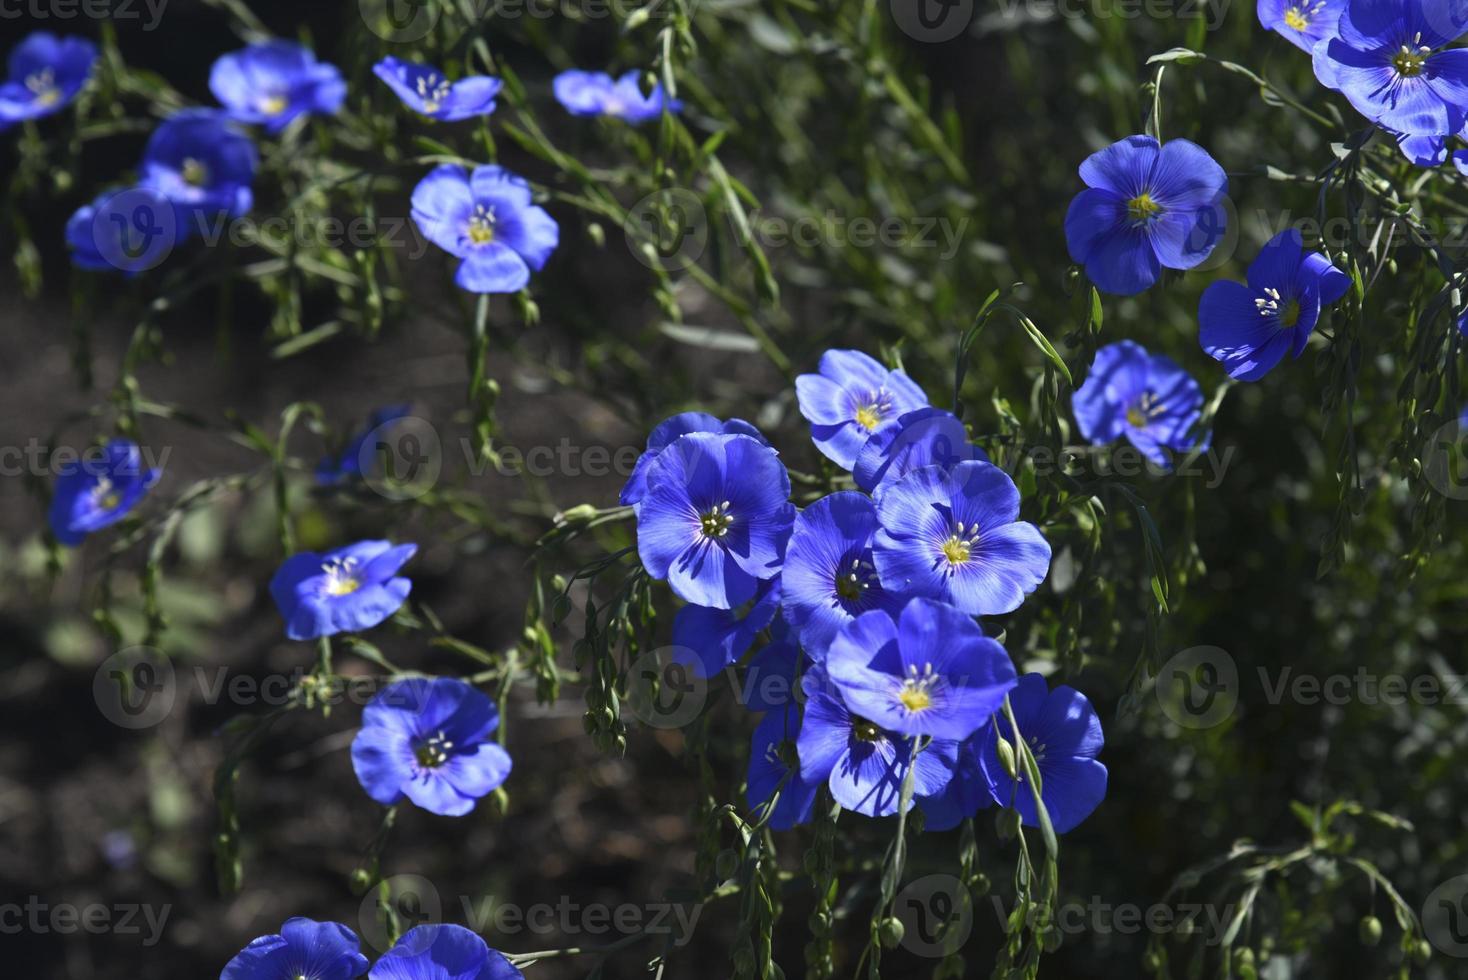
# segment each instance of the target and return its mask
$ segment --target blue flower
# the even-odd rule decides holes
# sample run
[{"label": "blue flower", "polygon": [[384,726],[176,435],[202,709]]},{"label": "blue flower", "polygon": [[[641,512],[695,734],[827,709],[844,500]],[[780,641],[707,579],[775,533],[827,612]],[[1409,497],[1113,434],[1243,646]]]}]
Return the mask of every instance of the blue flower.
[{"label": "blue flower", "polygon": [[399,681],[382,690],[363,710],[363,726],[352,743],[352,762],[357,778],[369,797],[391,807],[406,798],[425,810],[444,816],[462,816],[473,809],[478,799],[498,788],[512,771],[509,754],[489,736],[499,727],[499,713],[492,699],[462,680],[442,677]]},{"label": "blue flower", "polygon": [[753,813],[754,821],[762,818],[772,795],[779,787],[780,795],[769,815],[767,826],[774,831],[787,830],[810,820],[821,782],[808,782],[801,777],[796,745],[800,724],[800,708],[791,705],[781,710],[770,711],[757,727],[752,737],[750,759],[746,782],[746,800]]},{"label": "blue flower", "polygon": [[271,593],[286,623],[286,634],[292,640],[304,640],[369,629],[388,619],[406,601],[412,582],[396,573],[416,553],[416,544],[394,545],[386,540],[367,540],[323,554],[304,552],[293,555],[280,566],[270,584]]},{"label": "blue flower", "polygon": [[1200,146],[1183,139],[1170,140],[1164,147],[1150,136],[1129,136],[1090,156],[1080,167],[1080,176],[1088,187],[1071,201],[1064,224],[1071,260],[1084,265],[1087,276],[1103,291],[1125,296],[1143,291],[1155,282],[1162,268],[1188,270],[1205,261],[1222,235],[1226,221],[1221,202],[1228,189],[1224,170]]},{"label": "blue flower", "polygon": [[736,615],[735,611],[689,604],[677,611],[672,628],[673,661],[686,664],[692,668],[696,676],[707,679],[715,677],[747,652],[759,632],[769,626],[779,608],[781,597],[780,577],[760,582],[754,599],[743,616]]},{"label": "blue flower", "polygon": [[1262,26],[1274,31],[1305,52],[1311,53],[1316,44],[1335,35],[1338,21],[1346,0],[1257,0],[1257,16]]},{"label": "blue flower", "polygon": [[532,270],[539,271],[559,244],[558,224],[545,210],[533,204],[531,188],[523,179],[496,165],[476,167],[471,174],[463,167],[446,164],[436,167],[416,187],[412,195],[412,217],[427,239],[462,260],[455,278],[458,287],[474,293],[512,293],[526,287]]},{"label": "blue flower", "polygon": [[1269,372],[1289,349],[1297,359],[1302,353],[1324,306],[1337,302],[1350,286],[1351,278],[1333,266],[1325,255],[1318,252],[1305,253],[1299,231],[1290,228],[1273,237],[1248,268],[1248,286],[1232,281],[1215,281],[1205,290],[1199,306],[1200,341],[1204,351],[1223,364],[1230,377],[1245,381],[1257,380]]},{"label": "blue flower", "polygon": [[557,75],[553,82],[554,96],[568,111],[577,116],[608,116],[622,119],[633,124],[641,124],[656,118],[666,109],[671,114],[682,110],[682,101],[667,98],[660,83],[654,84],[650,92],[644,96],[640,88],[640,70],[628,71],[615,81],[608,73],[568,70]]},{"label": "blue flower", "polygon": [[[915,739],[906,738],[854,713],[848,708],[819,665],[806,673],[801,684],[807,700],[797,742],[801,777],[810,784],[825,780],[834,799],[844,808],[877,818],[898,812],[902,787],[910,765]],[[917,756],[914,771],[914,796],[929,796],[941,792],[951,778],[957,762],[957,741],[934,739]]]},{"label": "blue flower", "polygon": [[502,953],[489,947],[481,937],[465,927],[451,924],[420,925],[408,931],[372,968],[369,974],[370,980],[523,980],[523,975]]},{"label": "blue flower", "polygon": [[58,474],[49,512],[49,523],[55,539],[64,546],[77,546],[89,534],[116,523],[132,510],[159,478],[159,470],[145,466],[140,448],[129,440],[113,439],[98,452],[90,452],[81,459],[64,465]]},{"label": "blue flower", "polygon": [[295,916],[284,923],[279,934],[263,936],[252,941],[224,967],[219,980],[298,980],[303,977],[312,980],[354,980],[368,970],[368,960],[360,951],[360,940],[347,926],[333,922],[321,922]]},{"label": "blue flower", "polygon": [[800,412],[812,425],[812,438],[820,452],[845,469],[852,470],[862,448],[873,433],[891,425],[908,412],[928,406],[927,396],[903,371],[889,369],[861,351],[832,349],[821,356],[818,374],[803,374],[796,378],[796,390]]},{"label": "blue flower", "polygon": [[623,506],[637,505],[646,493],[646,473],[651,464],[668,445],[681,436],[694,432],[704,432],[748,435],[768,446],[768,442],[755,426],[741,419],[733,418],[723,422],[711,415],[698,412],[688,412],[675,415],[658,424],[650,433],[646,449],[638,458],[619,498]]},{"label": "blue flower", "polygon": [[373,66],[373,73],[394,91],[407,107],[425,116],[441,121],[455,121],[492,113],[496,106],[495,99],[504,84],[498,79],[487,76],[471,76],[452,83],[434,67],[419,63],[405,62],[388,55]]},{"label": "blue flower", "polygon": [[161,123],[149,139],[142,162],[140,185],[173,203],[176,227],[180,239],[203,229],[207,220],[240,216],[250,210],[253,201],[251,185],[257,165],[256,150],[249,138],[232,128],[224,114],[214,110],[193,109],[180,112]]},{"label": "blue flower", "polygon": [[277,133],[299,116],[310,113],[335,114],[344,102],[348,90],[336,66],[318,61],[311,50],[294,42],[272,39],[217,58],[212,68],[209,83],[210,89],[232,118],[242,123],[262,124],[268,133]]},{"label": "blue flower", "polygon": [[798,633],[801,647],[815,660],[820,661],[840,629],[866,610],[883,609],[896,613],[902,606],[902,598],[887,591],[877,577],[872,556],[872,541],[878,527],[875,505],[865,495],[845,490],[820,499],[800,513],[795,519],[782,572],[784,618]]},{"label": "blue flower", "polygon": [[1017,682],[1013,664],[1001,644],[986,636],[973,619],[949,605],[922,598],[912,599],[896,616],[884,610],[868,611],[846,625],[832,642],[825,661],[826,672],[849,708],[881,726],[903,735],[924,735],[961,742],[985,724]]},{"label": "blue flower", "polygon": [[[1067,832],[1083,821],[1104,799],[1107,783],[1107,768],[1096,759],[1104,743],[1100,721],[1086,696],[1063,684],[1050,691],[1043,676],[1031,673],[1020,678],[1017,688],[1010,695],[1010,705],[1021,734],[1034,756],[1041,776],[1041,797],[1057,834]],[[1000,734],[1013,746],[1016,735],[1006,716],[999,715],[990,729],[978,760],[995,802],[1017,809],[1025,826],[1039,826],[1031,788],[1009,777],[999,757],[997,741]]]},{"label": "blue flower", "polygon": [[1363,116],[1391,131],[1411,137],[1431,137],[1414,153],[1411,143],[1402,147],[1409,157],[1436,156],[1440,150],[1427,150],[1462,130],[1468,117],[1468,50],[1445,48],[1468,28],[1468,12],[1455,0],[1348,0],[1341,14],[1336,34],[1313,48],[1315,73],[1323,85],[1340,91]]},{"label": "blue flower", "polygon": [[370,472],[376,460],[377,446],[368,444],[369,440],[387,438],[393,423],[408,416],[411,409],[409,403],[378,408],[370,415],[365,428],[353,436],[339,455],[328,455],[319,462],[315,474],[317,483],[326,486],[337,485]]},{"label": "blue flower", "polygon": [[172,205],[155,192],[145,187],[106,190],[76,211],[67,222],[65,236],[71,251],[71,260],[76,267],[92,271],[116,271],[130,278],[159,264],[170,252],[177,238]]},{"label": "blue flower", "polygon": [[637,514],[638,549],[643,565],[655,580],[668,580],[674,592],[687,602],[723,609],[735,608],[754,596],[758,583],[779,574],[796,509],[789,503],[790,479],[776,452],[752,437],[740,434],[692,433],[677,439],[661,452],[646,474],[647,491]]},{"label": "blue flower", "polygon": [[915,470],[887,490],[877,507],[881,527],[874,540],[874,561],[882,584],[889,590],[938,599],[970,615],[992,615],[1014,611],[1047,575],[1052,550],[1040,530],[1030,523],[1017,521],[1020,503],[1019,491],[1004,471],[987,462],[967,461],[947,470],[936,465]]},{"label": "blue flower", "polygon": [[902,416],[896,422],[873,433],[859,452],[853,472],[855,483],[879,501],[887,488],[915,469],[936,464],[946,469],[970,459],[988,462],[988,456],[981,448],[970,443],[963,423],[951,413],[938,408],[921,408]]},{"label": "blue flower", "polygon": [[38,31],[30,34],[10,52],[6,80],[0,84],[0,132],[21,121],[43,117],[58,112],[70,104],[89,79],[98,54],[96,46],[89,40],[76,37],[58,37],[48,32]]},{"label": "blue flower", "polygon": [[1200,417],[1204,398],[1200,386],[1181,368],[1165,355],[1153,355],[1133,341],[1121,341],[1099,348],[1085,382],[1072,395],[1072,408],[1083,436],[1094,445],[1105,445],[1123,436],[1154,463],[1166,467],[1168,460],[1164,448],[1183,453],[1207,444],[1205,439],[1189,434]]},{"label": "blue flower", "polygon": [[993,799],[979,762],[981,747],[991,735],[990,722],[959,745],[956,768],[948,784],[938,794],[917,798],[917,805],[924,815],[924,831],[939,832],[955,828],[964,820],[975,815],[979,810],[993,805]]}]

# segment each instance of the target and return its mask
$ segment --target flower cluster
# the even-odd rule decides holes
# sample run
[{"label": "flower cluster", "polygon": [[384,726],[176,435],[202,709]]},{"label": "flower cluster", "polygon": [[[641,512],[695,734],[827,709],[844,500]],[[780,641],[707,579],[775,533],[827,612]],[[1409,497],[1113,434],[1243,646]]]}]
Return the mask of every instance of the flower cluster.
[{"label": "flower cluster", "polygon": [[[164,121],[148,141],[135,185],[106,190],[74,213],[65,230],[75,266],[89,270],[115,270],[131,276],[158,265],[173,247],[216,222],[236,218],[252,210],[258,156],[252,140],[235,126],[256,124],[274,136],[305,116],[337,114],[347,97],[347,86],[336,66],[318,61],[311,50],[293,41],[268,40],[218,58],[211,69],[209,86],[222,109],[185,108]],[[423,178],[412,193],[412,218],[426,238],[460,261],[454,281],[462,290],[481,294],[518,292],[541,269],[559,244],[559,225],[533,198],[527,181],[492,163],[471,169],[444,163]],[[97,60],[97,48],[88,41],[36,32],[11,51],[7,80],[0,88],[0,128],[60,111],[82,91]],[[433,121],[450,122],[492,114],[504,83],[488,75],[451,79],[434,67],[389,56],[374,64],[373,71],[408,108]],[[635,69],[614,80],[607,74],[570,70],[558,75],[553,86],[557,100],[574,116],[601,115],[639,124],[683,107],[656,84],[644,95]]]},{"label": "flower cluster", "polygon": [[[398,680],[383,689],[363,711],[363,726],[352,744],[352,763],[359,782],[371,798],[388,807],[406,799],[428,811],[444,816],[462,816],[506,781],[513,763],[502,745],[490,738],[499,726],[499,710],[490,698],[463,680],[444,678]],[[384,622],[403,606],[412,588],[410,580],[398,573],[417,551],[417,545],[369,539],[325,554],[305,552],[291,556],[280,566],[269,587],[286,624],[287,637],[297,640],[320,639],[370,629]]]},{"label": "flower cluster", "polygon": [[1468,118],[1468,51],[1450,46],[1468,32],[1468,10],[1454,0],[1396,0],[1390,4],[1372,0],[1350,0],[1338,6],[1337,19],[1310,49],[1316,78],[1325,86],[1340,92],[1369,121],[1396,135],[1403,152],[1415,165],[1437,166],[1446,160],[1448,141],[1463,130]]},{"label": "flower cluster", "polygon": [[[1126,295],[1142,292],[1156,281],[1162,268],[1193,269],[1210,256],[1225,230],[1226,174],[1205,150],[1181,138],[1162,145],[1148,135],[1127,137],[1085,159],[1079,170],[1086,187],[1071,202],[1064,227],[1070,252],[1099,290]],[[1235,380],[1256,381],[1278,364],[1287,350],[1299,357],[1324,309],[1344,297],[1351,280],[1322,253],[1306,252],[1299,232],[1287,228],[1265,245],[1248,270],[1247,285],[1223,280],[1210,284],[1199,303],[1200,345]],[[1124,437],[1156,466],[1169,466],[1168,454],[1207,449],[1209,434],[1195,431],[1202,416],[1203,396],[1199,384],[1169,357],[1152,354],[1133,341],[1123,340],[1100,348],[1083,384],[1073,393],[1072,406],[1082,436],[1100,446]]]},{"label": "flower cluster", "polygon": [[[213,222],[239,217],[252,209],[258,156],[254,143],[238,126],[257,125],[275,135],[301,116],[337,113],[345,98],[346,87],[336,67],[318,61],[310,50],[294,42],[266,41],[220,57],[211,69],[210,88],[222,109],[186,108],[163,120],[147,142],[134,185],[106,190],[74,213],[67,226],[67,240],[78,268],[135,274],[157,265],[174,245],[204,231]],[[38,34],[26,40],[12,56],[12,71],[27,72],[25,85],[42,93],[31,101],[45,103],[49,110],[77,94],[95,57],[95,49],[87,42]]]},{"label": "flower cluster", "polygon": [[449,924],[420,925],[406,932],[371,968],[356,934],[345,925],[296,917],[285,922],[280,933],[257,938],[231,960],[222,971],[220,980],[354,980],[365,974],[373,980],[523,980],[523,975],[502,953],[489,947],[480,936],[465,927]]},{"label": "flower cluster", "polygon": [[[821,358],[818,372],[796,378],[797,399],[817,450],[850,472],[855,489],[837,489],[797,511],[791,500],[791,480],[779,452],[748,422],[690,413],[668,419],[653,430],[620,499],[636,513],[638,551],[645,569],[687,603],[677,614],[672,631],[681,656],[699,676],[712,677],[742,661],[766,629],[770,639],[747,663],[743,704],[764,714],[753,735],[745,795],[752,811],[776,830],[808,821],[821,786],[844,808],[875,817],[898,812],[905,789],[938,828],[951,827],[998,798],[1009,772],[987,777],[981,761],[997,715],[1018,681],[1011,658],[974,618],[1013,612],[1047,577],[1052,549],[1039,527],[1018,519],[1022,501],[1015,483],[972,442],[958,417],[931,405],[913,379],[859,351],[831,350]],[[1090,812],[1100,799],[1071,795],[1064,777],[1042,787],[1048,810],[1053,793],[1057,812]],[[1055,761],[1096,752],[1056,736]]]}]

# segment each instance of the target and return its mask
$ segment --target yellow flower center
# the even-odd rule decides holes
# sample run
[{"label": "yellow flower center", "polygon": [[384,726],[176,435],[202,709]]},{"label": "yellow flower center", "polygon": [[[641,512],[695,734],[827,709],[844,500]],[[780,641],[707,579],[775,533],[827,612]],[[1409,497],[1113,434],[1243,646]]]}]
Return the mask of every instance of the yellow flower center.
[{"label": "yellow flower center", "polygon": [[1134,224],[1145,224],[1163,211],[1162,206],[1153,199],[1146,191],[1127,201],[1128,214]]},{"label": "yellow flower center", "polygon": [[27,77],[24,84],[31,93],[35,104],[41,107],[50,107],[61,100],[61,91],[55,86],[54,73],[49,67]]},{"label": "yellow flower center", "polygon": [[1291,6],[1285,13],[1284,19],[1287,26],[1298,31],[1302,31],[1307,30],[1309,23],[1308,15],[1300,10],[1300,8]]},{"label": "yellow flower center", "polygon": [[209,183],[209,172],[207,166],[195,158],[185,158],[180,171],[183,181],[190,186],[203,187]]},{"label": "yellow flower center", "polygon": [[100,476],[96,484],[91,491],[92,500],[95,506],[103,510],[112,510],[117,508],[121,502],[120,495],[116,492],[112,480],[106,476]]},{"label": "yellow flower center", "polygon": [[322,566],[326,579],[324,586],[325,593],[331,596],[338,597],[349,595],[361,588],[362,583],[353,572],[358,563],[356,558],[348,557],[331,560]]},{"label": "yellow flower center", "polygon": [[288,100],[285,96],[278,94],[263,96],[258,102],[258,108],[261,114],[268,116],[276,116],[285,111],[289,104]]},{"label": "yellow flower center", "polygon": [[873,430],[880,424],[881,418],[874,406],[860,406],[856,413],[856,421],[864,428],[868,430]]},{"label": "yellow flower center", "polygon": [[979,538],[979,530],[976,523],[965,528],[964,523],[958,522],[950,535],[940,546],[941,553],[952,568],[969,561]]},{"label": "yellow flower center", "polygon": [[438,111],[451,91],[451,85],[446,79],[440,80],[436,74],[418,77],[416,89],[423,102],[423,107],[426,112],[431,113]]},{"label": "yellow flower center", "polygon": [[931,697],[925,690],[906,688],[899,694],[899,699],[905,708],[913,712],[921,711],[931,706]]},{"label": "yellow flower center", "polygon": [[468,224],[467,233],[472,244],[481,245],[491,242],[494,238],[495,214],[483,204],[477,204]]},{"label": "yellow flower center", "polygon": [[916,665],[910,665],[902,688],[898,695],[898,700],[909,712],[916,713],[926,710],[933,705],[931,689],[938,680],[931,663],[927,663],[920,673]]},{"label": "yellow flower center", "polygon": [[724,501],[708,511],[700,515],[701,530],[703,535],[710,538],[722,538],[727,536],[728,531],[734,520],[729,511],[730,501]]},{"label": "yellow flower center", "polygon": [[441,731],[434,736],[419,745],[415,751],[415,755],[419,764],[426,768],[436,768],[446,763],[449,758],[449,752],[455,744],[448,740],[446,734]]},{"label": "yellow flower center", "polygon": [[843,575],[838,569],[835,585],[837,595],[842,599],[849,601],[860,600],[869,588],[869,577],[871,566],[863,563],[862,559],[858,558],[853,560],[848,572]]},{"label": "yellow flower center", "polygon": [[1301,312],[1299,302],[1294,298],[1284,299],[1278,289],[1266,286],[1262,295],[1255,300],[1256,306],[1261,316],[1268,317],[1273,316],[1277,318],[1278,325],[1282,330],[1294,327],[1298,321]]},{"label": "yellow flower center", "polygon": [[1126,419],[1129,424],[1136,428],[1143,428],[1164,411],[1153,392],[1145,391],[1140,398],[1127,409]]},{"label": "yellow flower center", "polygon": [[1420,44],[1422,34],[1418,33],[1413,40],[1414,47],[1403,44],[1400,49],[1392,58],[1392,64],[1400,76],[1408,78],[1413,78],[1421,75],[1428,56],[1431,52],[1431,48]]}]

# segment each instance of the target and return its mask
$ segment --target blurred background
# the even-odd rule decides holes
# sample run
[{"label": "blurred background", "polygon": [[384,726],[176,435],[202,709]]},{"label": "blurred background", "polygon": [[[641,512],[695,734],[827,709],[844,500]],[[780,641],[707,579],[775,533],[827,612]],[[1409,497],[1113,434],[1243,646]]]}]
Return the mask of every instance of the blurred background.
[{"label": "blurred background", "polygon": [[[829,479],[795,408],[792,380],[834,345],[897,357],[940,406],[951,402],[961,338],[990,291],[1004,288],[1064,359],[1069,384],[1014,320],[995,315],[964,355],[960,405],[979,442],[1010,465],[1058,555],[1050,581],[1001,627],[1016,662],[1086,691],[1106,723],[1109,800],[1060,844],[1061,932],[1040,976],[1463,976],[1468,959],[1465,604],[1457,344],[1448,316],[1423,314],[1461,250],[1462,178],[1414,173],[1378,140],[1361,160],[1442,234],[1434,250],[1399,233],[1378,197],[1314,181],[1363,122],[1312,79],[1308,57],[1262,28],[1250,6],[1223,2],[703,0],[632,15],[608,4],[425,4],[426,34],[396,38],[372,3],[168,2],[157,14],[64,17],[46,3],[0,26],[6,49],[32,28],[92,36],[121,58],[92,104],[0,137],[6,181],[0,346],[0,447],[76,446],[110,434],[134,395],[149,404],[141,437],[166,470],[148,505],[157,514],[207,484],[208,497],[180,511],[145,583],[153,532],[118,550],[114,531],[63,554],[43,541],[47,468],[8,466],[0,487],[0,907],[43,910],[0,917],[0,947],[13,973],[74,978],[213,976],[244,944],[295,914],[345,922],[372,941],[377,899],[353,890],[383,817],[357,786],[347,753],[360,708],[287,712],[261,729],[236,719],[270,714],[269,683],[313,669],[315,650],[286,640],[265,587],[280,558],[270,466],[245,424],[276,434],[288,404],[317,402],[321,418],[290,436],[289,521],[303,550],[375,536],[418,542],[413,596],[451,635],[487,652],[513,649],[544,621],[561,667],[573,670],[589,593],[577,584],[570,616],[534,616],[538,591],[632,539],[625,522],[537,549],[573,506],[613,507],[625,462],[660,418],[690,408],[757,421],[795,470]],[[339,260],[355,277],[247,271],[251,250],[194,245],[137,281],[70,270],[62,230],[71,211],[133,170],[150,128],[174,99],[209,105],[209,65],[260,31],[305,39],[349,79],[348,121],[301,137],[338,174],[377,168],[384,178],[337,193],[288,154],[266,153],[256,211],[406,217],[407,196],[434,144],[501,162],[547,188],[562,245],[530,294],[491,305],[488,366],[498,397],[465,400],[468,309],[437,250],[381,244]],[[405,807],[380,852],[380,872],[415,897],[397,911],[472,925],[470,908],[628,906],[646,918],[698,894],[719,841],[701,820],[707,792],[738,805],[752,719],[718,697],[695,734],[628,719],[625,755],[587,737],[574,678],[549,702],[530,676],[511,691],[508,802],[454,821]],[[1090,291],[1071,271],[1061,224],[1085,155],[1144,126],[1155,100],[1162,136],[1201,143],[1230,172],[1231,232],[1206,267],[1093,311]],[[1323,324],[1308,351],[1258,383],[1232,386],[1196,343],[1197,296],[1213,277],[1237,277],[1276,230],[1353,213],[1322,246],[1358,265],[1371,288]],[[1097,345],[1128,337],[1179,361],[1211,397],[1214,448],[1194,469],[1165,474],[1045,469],[1027,452],[1078,444],[1068,405]],[[440,477],[413,499],[312,489],[309,470],[378,406],[404,402],[439,442]],[[411,120],[368,69],[384,53],[461,64],[481,40],[514,83],[488,130]],[[638,130],[568,117],[549,96],[559,69],[665,68],[689,105],[679,128]],[[854,976],[891,823],[842,817],[835,975]],[[965,976],[989,973],[1012,909],[1014,849],[980,812]],[[116,723],[93,683],[112,655],[148,640],[172,665],[171,703],[155,717]],[[773,943],[785,976],[803,976],[812,895],[801,832],[778,836],[782,914]],[[690,943],[668,951],[666,977],[719,972],[742,935],[737,898],[705,905]],[[513,953],[618,942],[578,910],[543,928],[481,928],[491,945]],[[399,622],[369,637],[393,663],[468,674],[465,654]],[[235,765],[241,889],[227,895],[216,862],[216,772]],[[534,965],[542,977],[644,976],[655,942]],[[535,474],[500,472],[468,448],[488,423],[497,448],[559,453]],[[958,832],[915,837],[908,879],[954,871]],[[911,941],[883,956],[887,976],[929,976],[942,961]],[[1198,715],[1166,684],[1171,664],[1218,696]],[[105,907],[107,927],[67,929],[48,909]],[[1167,62],[1160,76],[1147,57],[1180,46],[1217,60]],[[659,234],[650,260],[634,230],[649,215]],[[670,218],[668,188],[691,188],[693,203]],[[367,677],[374,664],[343,654],[337,670]],[[1426,438],[1447,425],[1446,458]]]}]

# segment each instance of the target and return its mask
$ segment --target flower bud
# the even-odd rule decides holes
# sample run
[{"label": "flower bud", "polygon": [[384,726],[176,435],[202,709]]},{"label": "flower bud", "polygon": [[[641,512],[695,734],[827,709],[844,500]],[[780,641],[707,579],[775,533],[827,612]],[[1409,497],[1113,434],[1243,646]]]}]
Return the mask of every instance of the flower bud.
[{"label": "flower bud", "polygon": [[1368,947],[1375,947],[1379,942],[1383,933],[1382,924],[1378,918],[1368,915],[1360,920],[1358,927],[1358,934],[1361,942]]},{"label": "flower bud", "polygon": [[895,949],[902,940],[905,932],[905,928],[900,920],[894,917],[887,917],[879,924],[879,935],[882,946],[887,949]]},{"label": "flower bud", "polygon": [[1002,765],[1005,771],[1011,779],[1017,779],[1017,769],[1015,756],[1013,748],[1008,741],[1001,736],[997,738],[997,750]]}]

